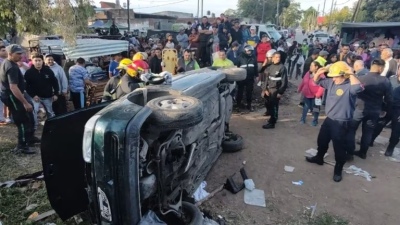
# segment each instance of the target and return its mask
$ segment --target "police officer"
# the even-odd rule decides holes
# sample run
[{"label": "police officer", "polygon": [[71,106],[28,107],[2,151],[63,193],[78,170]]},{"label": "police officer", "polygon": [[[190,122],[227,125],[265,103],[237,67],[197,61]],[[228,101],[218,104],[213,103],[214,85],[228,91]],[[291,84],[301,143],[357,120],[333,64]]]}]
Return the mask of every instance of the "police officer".
[{"label": "police officer", "polygon": [[327,70],[324,68],[320,69],[314,77],[314,81],[324,88],[328,90],[325,111],[327,116],[322,125],[319,133],[317,142],[318,146],[318,151],[316,156],[312,157],[306,157],[306,160],[311,163],[315,163],[319,165],[324,165],[324,156],[328,149],[330,140],[332,140],[335,154],[335,164],[333,180],[339,183],[342,179],[342,170],[347,158],[346,154],[347,142],[349,134],[349,126],[352,119],[355,107],[356,95],[363,90],[359,80],[353,75],[352,69],[345,62],[341,61],[335,63],[330,66],[328,76],[333,78],[331,79],[320,79],[321,75]]},{"label": "police officer", "polygon": [[268,107],[268,111],[271,115],[268,123],[262,126],[263,129],[271,129],[275,128],[275,123],[277,122],[278,116],[279,106],[279,102],[287,87],[288,83],[287,69],[281,62],[281,55],[279,52],[275,52],[272,57],[272,63],[265,71],[266,75],[266,79],[264,84],[262,88],[264,94],[264,98],[267,100],[266,106]]},{"label": "police officer", "polygon": [[236,99],[237,103],[238,110],[240,110],[243,96],[244,92],[245,88],[246,90],[246,103],[247,101],[246,109],[249,111],[253,111],[252,107],[251,106],[252,100],[252,96],[255,78],[258,76],[258,66],[256,58],[254,54],[254,49],[253,47],[249,45],[245,45],[244,48],[244,52],[240,55],[238,63],[238,67],[246,69],[247,73],[246,79],[242,81],[237,82],[238,86]]},{"label": "police officer", "polygon": [[4,60],[0,67],[1,95],[1,100],[9,109],[13,117],[14,122],[18,129],[18,144],[15,150],[24,154],[33,154],[36,152],[28,146],[41,141],[33,136],[34,130],[33,104],[27,100],[29,97],[25,92],[26,85],[25,84],[24,78],[17,64],[21,60],[21,56],[24,51],[19,45],[12,44],[6,47],[6,50],[8,54],[8,58]]},{"label": "police officer", "polygon": [[400,133],[400,70],[398,70],[397,75],[392,75],[389,79],[392,89],[392,96],[393,98],[391,110],[389,109],[385,116],[386,117],[382,117],[375,128],[374,134],[370,146],[371,146],[374,141],[388,123],[391,122],[391,129],[392,129],[390,138],[388,146],[385,152],[385,156],[392,156],[395,146],[399,143]]},{"label": "police officer", "polygon": [[[350,139],[348,156],[348,160],[353,160],[353,154],[358,156],[363,159],[366,159],[366,155],[373,135],[374,129],[380,117],[383,101],[386,102],[386,109],[382,109],[385,115],[391,106],[392,96],[392,92],[389,80],[385,77],[380,76],[385,66],[385,61],[378,59],[372,61],[370,72],[363,76],[358,77],[364,87],[364,91],[359,93],[356,100],[356,108],[354,113],[349,136]],[[355,148],[355,136],[358,128],[362,122],[362,133],[359,151],[354,152]]]},{"label": "police officer", "polygon": [[[264,85],[266,81],[264,72],[269,66],[273,64],[272,62],[272,58],[273,54],[277,51],[275,49],[271,49],[266,53],[266,57],[264,63],[263,61],[262,67],[260,71],[260,74],[261,84],[262,87],[266,87]],[[268,96],[265,96],[264,92],[262,90],[261,97],[265,99],[264,103],[266,108],[266,113],[265,111],[264,116],[270,116],[270,112],[267,110],[269,109],[268,102]]]}]

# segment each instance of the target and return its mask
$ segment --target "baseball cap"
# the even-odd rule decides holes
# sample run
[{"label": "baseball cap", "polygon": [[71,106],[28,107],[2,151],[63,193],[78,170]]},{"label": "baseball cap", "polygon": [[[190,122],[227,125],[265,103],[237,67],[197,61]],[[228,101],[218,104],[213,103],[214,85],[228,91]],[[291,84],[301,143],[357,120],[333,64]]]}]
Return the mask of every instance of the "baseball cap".
[{"label": "baseball cap", "polygon": [[319,55],[320,51],[318,50],[313,50],[312,55]]},{"label": "baseball cap", "polygon": [[372,65],[385,66],[385,61],[381,59],[374,59],[371,64]]},{"label": "baseball cap", "polygon": [[327,56],[330,54],[328,52],[323,50],[324,51],[320,51],[319,54],[321,56]]},{"label": "baseball cap", "polygon": [[13,53],[21,54],[25,52],[19,45],[15,44],[12,44],[6,47],[6,51],[10,54],[15,54]]}]

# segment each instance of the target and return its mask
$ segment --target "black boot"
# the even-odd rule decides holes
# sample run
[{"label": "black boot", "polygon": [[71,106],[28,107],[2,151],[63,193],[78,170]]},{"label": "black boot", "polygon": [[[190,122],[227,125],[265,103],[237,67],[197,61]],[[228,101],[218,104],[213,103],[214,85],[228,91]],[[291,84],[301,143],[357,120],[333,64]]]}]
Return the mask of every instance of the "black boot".
[{"label": "black boot", "polygon": [[18,153],[27,154],[34,154],[36,153],[33,149],[28,146],[25,145],[25,146],[18,145],[13,151],[18,154]]},{"label": "black boot", "polygon": [[274,129],[275,128],[275,124],[269,123],[266,124],[261,127],[264,129]]},{"label": "black boot", "polygon": [[324,165],[324,161],[323,156],[318,155],[318,152],[317,155],[312,157],[306,156],[306,161],[310,163],[314,163],[320,165]]},{"label": "black boot", "polygon": [[389,147],[388,147],[384,154],[386,156],[391,157],[393,155],[394,149],[395,148]]},{"label": "black boot", "polygon": [[359,151],[355,151],[354,154],[355,155],[363,159],[366,159],[367,158],[366,153],[366,152],[361,150]]},{"label": "black boot", "polygon": [[342,174],[344,163],[342,163],[336,162],[334,169],[334,173],[333,180],[336,182],[340,182],[342,179]]}]

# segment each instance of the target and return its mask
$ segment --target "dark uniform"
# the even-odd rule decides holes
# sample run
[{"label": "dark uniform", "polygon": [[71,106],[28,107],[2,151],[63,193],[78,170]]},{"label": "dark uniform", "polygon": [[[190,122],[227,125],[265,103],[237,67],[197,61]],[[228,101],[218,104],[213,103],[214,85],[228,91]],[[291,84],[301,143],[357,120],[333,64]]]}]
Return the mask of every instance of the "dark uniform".
[{"label": "dark uniform", "polygon": [[117,95],[116,97],[117,99],[125,95],[130,93],[135,90],[135,89],[144,87],[144,85],[143,81],[136,77],[132,77],[128,75],[124,75],[121,79],[120,88],[117,89]]},{"label": "dark uniform", "polygon": [[[200,33],[199,36],[199,41],[200,45],[198,49],[198,54],[201,61],[201,63],[203,66],[211,64],[210,54],[210,50],[207,45],[210,37],[212,34],[208,34]],[[198,30],[209,31],[211,27],[211,24],[207,22],[207,23],[204,24],[202,23],[198,25]]]},{"label": "dark uniform", "polygon": [[102,102],[114,100],[116,100],[118,95],[119,96],[120,96],[122,91],[121,92],[120,85],[121,79],[121,75],[116,75],[118,76],[111,77],[110,79],[105,86],[104,89],[103,95]]},{"label": "dark uniform", "polygon": [[371,141],[371,145],[379,134],[380,134],[384,127],[391,121],[391,129],[392,129],[388,147],[386,148],[385,156],[392,156],[395,146],[399,143],[400,133],[400,85],[399,76],[394,75],[389,78],[391,84],[393,101],[392,102],[392,107],[388,109],[387,113],[384,118],[380,118],[376,127],[375,128],[373,136]]},{"label": "dark uniform", "polygon": [[255,79],[258,75],[258,66],[257,61],[254,55],[254,54],[249,55],[245,53],[242,53],[239,58],[238,63],[238,67],[246,69],[247,73],[246,79],[242,81],[238,81],[237,84],[238,85],[237,90],[237,95],[236,97],[237,105],[240,109],[241,105],[245,88],[246,90],[246,100],[247,104],[246,107],[248,110],[252,110],[251,108],[252,96],[254,85],[254,81]]},{"label": "dark uniform", "polygon": [[287,68],[281,63],[276,64],[272,64],[267,68],[265,72],[266,76],[266,79],[262,88],[263,91],[267,90],[269,92],[269,96],[263,95],[266,101],[265,105],[268,107],[268,111],[270,114],[270,119],[268,120],[268,124],[262,126],[265,129],[274,128],[278,118],[279,104],[280,98],[277,97],[278,94],[283,95],[287,87],[288,83]]},{"label": "dark uniform", "polygon": [[[349,136],[349,150],[348,154],[351,160],[353,154],[365,159],[373,134],[375,127],[377,124],[382,108],[383,100],[387,103],[387,107],[391,108],[392,94],[391,85],[387,78],[382,76],[378,73],[369,72],[369,73],[358,78],[364,87],[364,91],[359,93],[357,96],[356,104],[356,108],[354,113]],[[355,153],[355,136],[358,128],[362,122],[362,133],[360,145],[360,151]],[[382,110],[387,112],[387,109]]]},{"label": "dark uniform", "polygon": [[5,59],[0,67],[1,93],[1,100],[9,109],[13,118],[14,122],[18,129],[18,144],[17,149],[22,151],[22,153],[29,153],[27,154],[35,153],[29,148],[29,144],[35,142],[34,135],[34,121],[33,112],[27,112],[22,102],[18,100],[12,92],[10,88],[10,84],[16,84],[21,92],[25,97],[25,99],[31,99],[25,92],[26,85],[25,84],[24,78],[18,66],[15,62]]},{"label": "dark uniform", "polygon": [[[330,141],[332,140],[335,156],[336,165],[335,166],[333,179],[337,182],[341,181],[343,167],[347,159],[346,150],[348,148],[347,143],[349,136],[349,129],[355,107],[356,98],[357,94],[363,90],[362,86],[359,84],[355,85],[351,85],[349,79],[347,79],[342,83],[338,85],[334,83],[333,79],[323,79],[318,81],[319,85],[327,90],[327,97],[325,110],[327,117],[324,121],[319,132],[317,143],[318,145],[318,151],[316,156],[312,157],[306,157],[306,160],[311,163],[315,163],[320,165],[324,165],[324,156],[328,150]],[[340,67],[344,67],[343,62],[338,62]],[[336,63],[331,66],[334,67]]]}]

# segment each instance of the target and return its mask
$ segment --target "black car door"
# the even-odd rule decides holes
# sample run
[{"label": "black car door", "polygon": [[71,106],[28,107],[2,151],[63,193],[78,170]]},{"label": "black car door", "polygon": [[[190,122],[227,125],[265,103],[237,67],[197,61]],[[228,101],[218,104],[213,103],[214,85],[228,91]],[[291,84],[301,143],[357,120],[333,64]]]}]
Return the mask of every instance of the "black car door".
[{"label": "black car door", "polygon": [[88,196],[86,191],[87,185],[85,169],[85,163],[83,159],[82,144],[84,129],[86,122],[94,115],[110,103],[107,102],[82,109],[52,118],[46,121],[43,131],[41,146],[41,153],[44,176],[48,197],[52,207],[57,213],[61,219],[65,220],[87,209],[89,204]]}]

